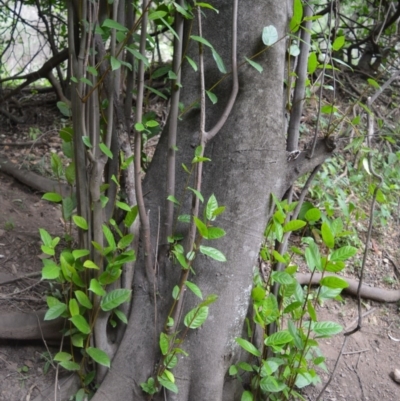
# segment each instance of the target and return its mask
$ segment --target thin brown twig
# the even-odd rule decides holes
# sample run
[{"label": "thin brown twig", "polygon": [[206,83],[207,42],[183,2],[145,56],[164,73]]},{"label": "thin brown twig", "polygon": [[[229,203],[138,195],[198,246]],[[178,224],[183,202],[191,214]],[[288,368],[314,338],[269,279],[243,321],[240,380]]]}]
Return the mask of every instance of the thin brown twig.
[{"label": "thin brown twig", "polygon": [[42,274],[39,270],[38,272],[34,272],[23,276],[3,281],[0,281],[0,286],[9,284],[22,280],[39,276]]},{"label": "thin brown twig", "polygon": [[27,291],[31,289],[37,285],[41,283],[41,280],[19,291],[11,293],[12,294],[1,294],[0,297],[2,299],[6,299],[10,297],[15,297],[13,296],[18,295]]},{"label": "thin brown twig", "polygon": [[342,356],[346,345],[349,338],[347,335],[344,339],[340,352],[334,366],[334,368],[327,382],[324,386],[321,391],[317,397],[315,401],[319,401],[327,388],[330,384],[334,376],[339,364],[339,362]]}]

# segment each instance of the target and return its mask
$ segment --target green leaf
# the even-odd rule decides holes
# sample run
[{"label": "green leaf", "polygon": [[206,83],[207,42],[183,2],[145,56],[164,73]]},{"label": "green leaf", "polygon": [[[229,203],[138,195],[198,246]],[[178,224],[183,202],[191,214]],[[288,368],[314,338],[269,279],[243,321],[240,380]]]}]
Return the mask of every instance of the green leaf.
[{"label": "green leaf", "polygon": [[168,335],[162,332],[160,335],[159,346],[160,344],[160,349],[162,353],[164,356],[167,354],[169,347],[169,340],[170,342]]},{"label": "green leaf", "polygon": [[100,143],[99,146],[100,149],[108,158],[113,159],[113,155],[111,151],[104,143]]},{"label": "green leaf", "polygon": [[280,254],[278,251],[274,250],[273,252],[273,256],[276,261],[282,263],[287,264],[287,262],[283,256],[281,255]]},{"label": "green leaf", "polygon": [[226,258],[223,254],[223,253],[216,249],[211,247],[203,246],[201,244],[200,248],[200,252],[205,255],[210,257],[215,260],[222,262],[226,262]]},{"label": "green leaf", "polygon": [[[72,127],[68,127],[68,126],[60,129],[59,134],[60,138],[65,142],[72,142],[73,138],[73,131]],[[88,67],[88,69],[90,68],[92,67]]]},{"label": "green leaf", "polygon": [[151,66],[147,58],[134,48],[135,44],[134,44],[124,48],[135,56],[134,57],[141,61],[147,67]]},{"label": "green leaf", "polygon": [[74,222],[76,226],[84,230],[88,230],[88,225],[86,221],[83,217],[75,215],[72,217]]},{"label": "green leaf", "polygon": [[217,13],[219,13],[219,11],[210,4],[209,3],[199,2],[195,2],[195,5],[200,7],[210,9],[216,12]]},{"label": "green leaf", "polygon": [[384,204],[385,204],[387,200],[385,196],[381,190],[382,189],[378,189],[376,193],[376,199],[379,203]]},{"label": "green leaf", "polygon": [[195,284],[189,281],[186,281],[186,285],[195,295],[201,299],[203,299],[202,293],[199,287]]},{"label": "green leaf", "polygon": [[80,365],[75,362],[71,361],[63,361],[58,364],[61,366],[65,369],[69,371],[79,371],[80,369]]},{"label": "green leaf", "polygon": [[315,52],[311,52],[309,55],[308,62],[308,68],[307,70],[309,75],[313,74],[315,71],[318,65],[318,61],[317,56]]},{"label": "green leaf", "polygon": [[283,226],[284,233],[285,232],[289,232],[298,230],[302,228],[306,225],[306,222],[305,222],[301,220],[291,220]]},{"label": "green leaf", "polygon": [[368,159],[365,157],[364,159],[363,157],[362,164],[365,170],[368,174],[369,175],[371,175],[371,171],[370,171]]},{"label": "green leaf", "polygon": [[343,279],[336,276],[326,276],[320,281],[320,285],[323,285],[329,288],[334,288],[332,289],[338,288],[343,289],[348,287],[349,285],[346,280]]},{"label": "green leaf", "polygon": [[203,237],[210,240],[213,239],[217,239],[222,237],[226,235],[226,231],[221,228],[217,227],[208,227],[208,232],[207,237]]},{"label": "green leaf", "polygon": [[141,132],[143,132],[145,129],[145,125],[144,127],[143,123],[135,123],[134,128],[135,126],[136,131]]},{"label": "green leaf", "polygon": [[130,212],[127,213],[124,220],[124,224],[126,227],[130,227],[132,225],[136,218],[138,214],[138,209],[137,205],[136,205],[132,207]]},{"label": "green leaf", "polygon": [[231,365],[228,372],[229,372],[229,375],[233,376],[237,374],[238,372],[238,370],[236,366],[235,365]]},{"label": "green leaf", "polygon": [[205,321],[207,319],[209,308],[206,306],[200,306],[202,307],[197,307],[193,309],[187,313],[184,319],[184,323],[186,327],[193,329],[199,328]]},{"label": "green leaf", "polygon": [[321,219],[321,212],[319,209],[315,208],[311,208],[306,212],[304,218],[309,222],[315,222]]},{"label": "green leaf", "polygon": [[358,250],[354,247],[350,246],[343,246],[332,253],[330,257],[330,261],[345,261],[356,254]]},{"label": "green leaf", "polygon": [[171,66],[169,65],[165,65],[161,67],[156,69],[152,74],[151,77],[152,79],[156,79],[161,77],[165,75],[171,70]]},{"label": "green leaf", "polygon": [[70,117],[72,116],[72,112],[70,106],[65,103],[66,102],[58,101],[56,105],[60,112],[66,117]]},{"label": "green leaf", "polygon": [[276,372],[279,368],[279,367],[285,363],[282,359],[274,357],[269,357],[267,360],[263,361],[262,371],[261,372],[261,376],[263,376],[265,371],[267,375],[271,375]]},{"label": "green leaf", "polygon": [[175,355],[171,354],[165,358],[164,362],[164,366],[169,369],[170,369],[174,368],[177,364],[178,363],[178,359]]},{"label": "green leaf", "polygon": [[75,182],[75,164],[76,163],[72,162],[66,167],[65,172],[65,177],[68,183],[68,184],[72,186]]},{"label": "green leaf", "polygon": [[335,40],[332,45],[332,49],[335,51],[337,51],[341,49],[344,46],[345,42],[345,36],[337,36]]},{"label": "green leaf", "polygon": [[213,47],[210,42],[209,42],[205,39],[202,37],[195,35],[191,35],[190,38],[198,42],[211,48],[213,48]]},{"label": "green leaf", "polygon": [[323,241],[325,244],[329,249],[333,249],[335,244],[335,241],[333,233],[328,223],[324,222],[323,221],[321,228],[321,232]]},{"label": "green leaf", "polygon": [[266,339],[265,341],[265,345],[270,346],[280,346],[291,342],[293,339],[292,335],[287,330],[283,330],[273,334]]},{"label": "green leaf", "polygon": [[57,193],[47,192],[49,193],[45,193],[42,197],[42,199],[53,202],[57,203],[62,201],[62,199],[63,199],[61,195]]},{"label": "green leaf", "polygon": [[167,26],[169,31],[173,34],[175,38],[179,41],[181,40],[174,29],[172,27],[164,18],[160,18],[164,25]]},{"label": "green leaf", "polygon": [[103,288],[98,281],[98,280],[93,278],[92,280],[91,278],[89,289],[91,291],[97,295],[102,296],[106,295],[106,291]]},{"label": "green leaf", "polygon": [[218,209],[218,203],[216,198],[214,194],[212,194],[208,200],[207,203],[206,208],[206,212],[205,212],[207,220],[213,220],[215,215],[214,216],[214,212]]},{"label": "green leaf", "polygon": [[327,114],[331,114],[338,111],[337,107],[328,104],[321,107],[321,112]]},{"label": "green leaf", "polygon": [[43,245],[41,247],[42,252],[48,255],[53,256],[55,255],[55,252],[53,247],[50,247]]},{"label": "green leaf", "polygon": [[72,359],[72,355],[70,353],[64,352],[59,352],[54,356],[53,360],[58,362],[67,361],[71,360]]},{"label": "green leaf", "polygon": [[93,87],[93,85],[92,81],[87,78],[83,77],[81,79],[80,77],[80,82],[81,82],[91,87]]},{"label": "green leaf", "polygon": [[273,273],[272,271],[271,277],[274,281],[279,283],[283,285],[289,285],[293,283],[294,279],[291,275],[284,271],[274,271]]},{"label": "green leaf", "polygon": [[316,244],[312,238],[309,238],[308,244],[309,244],[305,251],[305,257],[308,267],[310,270],[314,270],[316,268],[320,271],[322,270],[321,263],[321,258],[318,246]]},{"label": "green leaf", "polygon": [[77,301],[75,301],[77,300],[73,298],[69,300],[69,307],[70,315],[73,316],[79,315],[79,306]]},{"label": "green leaf", "polygon": [[179,205],[179,201],[172,195],[170,195],[167,197],[167,201],[168,200],[172,202],[177,205]]},{"label": "green leaf", "polygon": [[90,254],[90,251],[86,249],[79,249],[72,251],[72,254],[75,260],[76,260],[82,257],[86,256]]},{"label": "green leaf", "polygon": [[212,215],[213,213],[213,219],[210,220],[214,220],[214,218],[221,214],[225,211],[226,207],[225,206],[221,206],[219,207],[214,211],[213,211]]},{"label": "green leaf", "polygon": [[60,273],[60,267],[51,260],[47,259],[43,259],[43,262],[44,266],[42,269],[42,281],[43,279],[52,280],[58,278]]},{"label": "green leaf", "polygon": [[65,220],[70,220],[70,219],[72,216],[73,210],[75,209],[76,205],[76,200],[75,200],[71,197],[65,197],[67,198],[63,198],[62,205],[62,213]]},{"label": "green leaf", "polygon": [[131,244],[134,238],[134,235],[132,234],[128,234],[126,235],[120,239],[117,245],[118,248],[122,250],[123,250]]},{"label": "green leaf", "polygon": [[294,0],[293,5],[293,15],[291,19],[289,27],[291,32],[295,33],[296,32],[297,32],[299,28],[303,18],[303,6],[301,0]]},{"label": "green leaf", "polygon": [[51,296],[47,296],[46,298],[46,302],[49,308],[51,308],[53,306],[61,303],[61,301],[56,298]]},{"label": "green leaf", "polygon": [[127,324],[128,322],[128,320],[125,314],[121,311],[117,309],[116,309],[113,311],[118,318],[124,323]]},{"label": "green leaf", "polygon": [[123,303],[129,300],[131,295],[131,290],[127,289],[116,289],[106,294],[103,298],[100,305],[102,310],[105,311],[109,311],[116,308]]},{"label": "green leaf", "polygon": [[110,368],[110,359],[106,353],[102,350],[94,347],[88,347],[86,350],[87,354],[97,363],[103,366]]},{"label": "green leaf", "polygon": [[111,231],[107,225],[103,224],[102,226],[102,230],[105,237],[109,245],[113,251],[116,250],[116,245],[115,241],[114,236]]},{"label": "green leaf", "polygon": [[84,341],[86,340],[86,336],[81,333],[78,333],[71,336],[71,341],[74,346],[78,348],[83,348],[84,346]]},{"label": "green leaf", "polygon": [[180,215],[178,216],[178,220],[179,222],[190,223],[190,215],[186,214],[184,215]]},{"label": "green leaf", "polygon": [[96,68],[92,66],[88,66],[87,69],[88,72],[94,76],[98,76],[98,72]]},{"label": "green leaf", "polygon": [[262,313],[264,317],[265,324],[269,324],[275,321],[280,315],[278,304],[276,298],[273,294],[269,294],[262,304]]},{"label": "green leaf", "polygon": [[82,291],[80,290],[76,290],[74,293],[79,303],[83,306],[88,309],[92,309],[93,306],[90,300],[86,294]]},{"label": "green leaf", "polygon": [[334,273],[342,271],[345,267],[345,263],[343,261],[331,262],[333,261],[328,261],[325,266],[325,270],[328,272],[332,272]]},{"label": "green leaf", "polygon": [[94,262],[90,260],[86,260],[83,265],[85,267],[89,269],[92,269],[99,270],[99,268]]},{"label": "green leaf", "polygon": [[246,57],[245,56],[245,60],[254,68],[260,73],[264,72],[263,71],[263,67],[259,64]]},{"label": "green leaf", "polygon": [[151,395],[155,394],[158,391],[155,386],[155,382],[154,378],[150,377],[147,382],[141,383],[140,384],[141,387],[144,392]]},{"label": "green leaf", "polygon": [[207,306],[215,302],[218,298],[218,296],[214,294],[209,294],[204,301],[200,303],[199,307],[206,306]]},{"label": "green leaf", "polygon": [[163,93],[156,89],[148,86],[146,85],[144,85],[146,89],[147,89],[151,92],[163,99],[166,100],[168,100],[167,96],[163,94]]},{"label": "green leaf", "polygon": [[160,384],[168,390],[175,393],[178,393],[178,389],[175,383],[171,383],[173,382],[167,380],[160,377],[158,377],[158,380]]},{"label": "green leaf", "polygon": [[293,302],[284,308],[284,313],[289,313],[295,310],[303,305],[303,303],[298,301],[294,301],[296,302]]},{"label": "green leaf", "polygon": [[44,320],[52,320],[57,318],[63,314],[67,309],[67,305],[63,303],[59,302],[61,303],[56,304],[48,309],[45,315]]},{"label": "green leaf", "polygon": [[196,217],[194,217],[195,224],[199,232],[202,237],[207,238],[208,236],[208,231],[207,227],[201,220]]},{"label": "green leaf", "polygon": [[175,80],[175,82],[178,78],[175,72],[171,70],[169,70],[168,73],[168,78],[171,80]]},{"label": "green leaf", "polygon": [[82,136],[82,141],[85,145],[86,147],[91,148],[93,147],[91,143],[90,138],[87,136]]},{"label": "green leaf", "polygon": [[274,25],[271,25],[264,27],[262,33],[262,40],[265,46],[271,46],[278,41],[278,34],[277,30]]},{"label": "green leaf", "polygon": [[245,362],[238,362],[237,365],[237,367],[247,372],[253,372],[253,367],[249,364]]},{"label": "green leaf", "polygon": [[118,31],[127,32],[128,30],[127,28],[116,21],[115,21],[111,19],[105,19],[102,25],[103,29],[105,27],[118,30]]},{"label": "green leaf", "polygon": [[309,299],[307,302],[307,309],[309,314],[312,321],[317,321],[317,316],[314,308],[311,301]]},{"label": "green leaf", "polygon": [[74,316],[73,316],[69,319],[80,332],[84,334],[89,334],[91,331],[90,327],[88,323],[85,318],[81,315],[76,315]]},{"label": "green leaf", "polygon": [[185,56],[185,57],[188,61],[191,66],[196,73],[198,69],[198,68],[196,63],[195,63],[193,59],[192,60],[189,56]]},{"label": "green leaf", "polygon": [[218,99],[216,95],[210,91],[206,91],[206,93],[212,103],[215,104],[217,103]]},{"label": "green leaf", "polygon": [[330,337],[341,332],[343,328],[340,324],[333,322],[328,321],[326,322],[317,322],[312,324],[311,328],[313,332],[320,336],[326,337]]},{"label": "green leaf", "polygon": [[44,245],[48,247],[51,247],[52,245],[52,238],[48,232],[44,229],[40,228],[39,230],[41,239]]},{"label": "green leaf", "polygon": [[179,287],[176,284],[173,289],[172,296],[174,300],[175,300],[179,299],[179,295],[180,291]]},{"label": "green leaf", "polygon": [[379,83],[375,80],[371,78],[368,78],[367,81],[369,85],[377,89],[380,89],[380,87]]},{"label": "green leaf", "polygon": [[173,250],[172,252],[175,256],[180,264],[184,269],[188,269],[189,268],[189,264],[188,266],[185,256],[180,252],[176,250]]},{"label": "green leaf", "polygon": [[222,74],[226,74],[226,72],[227,72],[222,59],[215,49],[212,47],[211,49],[213,57],[216,63],[219,70]]},{"label": "green leaf", "polygon": [[264,288],[260,287],[256,287],[254,288],[253,288],[251,293],[251,297],[253,301],[258,302],[264,299],[266,294],[266,290]]},{"label": "green leaf", "polygon": [[204,200],[204,199],[202,195],[199,191],[194,189],[190,187],[188,187],[189,191],[190,189],[203,204]]},{"label": "green leaf", "polygon": [[241,397],[241,401],[254,401],[254,399],[252,393],[252,392],[246,390],[246,391],[243,392]]},{"label": "green leaf", "polygon": [[157,121],[153,120],[150,120],[145,123],[146,127],[151,128],[153,128],[159,126],[159,123]]},{"label": "green leaf", "polygon": [[333,232],[333,235],[336,236],[340,234],[343,230],[343,222],[341,218],[337,218],[332,222],[331,223],[331,228]]},{"label": "green leaf", "polygon": [[253,344],[246,340],[242,338],[237,337],[235,340],[244,350],[253,355],[257,357],[261,357],[261,353]]},{"label": "green leaf", "polygon": [[151,11],[149,14],[148,19],[150,20],[154,20],[162,18],[166,16],[167,14],[167,12],[166,11],[162,11],[158,10],[160,11]]}]

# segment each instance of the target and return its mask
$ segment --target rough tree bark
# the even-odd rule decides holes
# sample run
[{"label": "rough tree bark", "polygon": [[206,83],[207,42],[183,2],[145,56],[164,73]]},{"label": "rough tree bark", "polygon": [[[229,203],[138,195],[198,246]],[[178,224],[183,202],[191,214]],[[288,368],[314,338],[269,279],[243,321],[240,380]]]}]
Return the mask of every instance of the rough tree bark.
[{"label": "rough tree bark", "polygon": [[[286,162],[283,87],[286,43],[284,38],[255,60],[265,68],[261,75],[247,64],[239,69],[240,90],[233,111],[221,131],[206,146],[205,155],[213,161],[204,165],[202,194],[206,200],[214,192],[220,205],[226,205],[226,211],[216,223],[227,231],[226,236],[209,244],[221,250],[226,255],[227,263],[220,263],[200,255],[195,260],[194,269],[197,274],[189,278],[201,288],[204,295],[217,294],[219,298],[210,308],[210,314],[202,328],[191,332],[182,346],[190,356],[180,358],[174,373],[179,391],[177,395],[171,393],[155,395],[154,399],[211,401],[240,399],[241,390],[227,375],[228,367],[236,361],[240,350],[234,339],[242,334],[243,324],[249,305],[253,271],[269,214],[269,201],[271,192],[280,197],[301,172],[310,171],[331,152],[321,143],[316,152],[318,161],[302,158],[302,164]],[[144,269],[143,255],[139,256],[134,279],[132,308],[127,330],[108,374],[94,397],[93,401],[116,400],[148,400],[140,387],[154,372],[155,367],[160,358],[158,340],[172,300],[172,287],[178,283],[180,268],[172,264],[161,243],[157,248],[158,231],[162,234],[166,198],[165,177],[167,153],[167,138],[164,132],[144,182],[146,208],[150,216],[152,235],[152,248],[159,261],[157,282],[158,288],[155,306],[153,300],[153,288],[149,286]],[[255,0],[249,2],[239,2],[238,35],[238,63],[263,49],[261,35],[263,27],[274,24],[281,39],[286,35],[292,1],[271,2]],[[203,23],[203,35],[215,47],[230,71],[232,9],[233,1],[217,0],[211,4],[219,10],[219,14],[207,10]],[[199,110],[192,110],[185,114],[178,127],[177,171],[183,163],[190,166],[194,151],[193,142],[199,127]],[[207,104],[207,130],[215,124],[222,112],[230,93],[231,78],[227,78],[214,90],[219,99],[216,105]],[[199,98],[199,78],[190,66],[183,64],[182,102],[187,106]],[[209,87],[219,79],[220,75],[211,54],[206,47],[206,86]],[[182,170],[177,177],[176,199],[180,199],[185,181],[185,174]],[[185,296],[184,314],[198,303],[188,292]],[[197,44],[192,41],[188,51],[195,60],[198,52]],[[190,195],[186,200],[186,213],[189,209]],[[177,229],[185,235],[185,225]],[[198,34],[195,26],[191,34]]]}]

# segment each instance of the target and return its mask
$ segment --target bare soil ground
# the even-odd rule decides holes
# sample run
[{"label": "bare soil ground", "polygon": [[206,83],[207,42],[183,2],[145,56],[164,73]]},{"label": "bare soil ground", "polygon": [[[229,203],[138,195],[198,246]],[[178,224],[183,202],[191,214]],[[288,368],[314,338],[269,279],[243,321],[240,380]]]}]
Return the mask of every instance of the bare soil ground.
[{"label": "bare soil ground", "polygon": [[[363,329],[350,337],[334,378],[321,399],[325,401],[377,401],[391,401],[400,400],[400,385],[394,382],[389,375],[393,370],[400,368],[400,318],[398,304],[380,304],[364,301],[363,312],[370,312],[363,320]],[[41,271],[39,228],[44,228],[54,235],[63,236],[63,227],[58,207],[40,199],[41,195],[0,172],[0,281]],[[42,344],[8,340],[0,343],[0,401],[17,401],[33,399],[55,386],[55,371],[51,366],[46,374],[46,352],[57,353],[57,347]],[[13,162],[20,164],[24,161],[26,168],[38,171],[45,175],[51,174],[48,161],[50,152],[61,152],[60,142],[53,123],[60,120],[56,109],[35,111],[26,111],[26,116],[33,116],[30,124],[17,127],[0,124],[0,153],[6,154]],[[400,288],[391,260],[386,255],[396,260],[400,243],[398,227],[393,221],[389,227],[374,234],[374,240],[368,261],[365,282],[377,286],[392,288]],[[30,312],[45,308],[44,298],[50,286],[40,282],[40,275],[0,286],[0,313],[16,311]],[[350,297],[344,297],[344,303],[330,302],[319,308],[319,319],[338,321],[345,327],[353,327],[357,314],[356,302]],[[327,359],[328,371],[332,372],[344,338],[339,335],[329,340],[321,340],[321,348]],[[303,390],[304,396],[312,401],[316,400],[323,384]],[[45,133],[45,141],[40,140],[28,146],[14,146],[10,143],[34,140]],[[324,384],[329,379],[329,373],[320,372]],[[34,121],[34,115],[40,116]]]}]

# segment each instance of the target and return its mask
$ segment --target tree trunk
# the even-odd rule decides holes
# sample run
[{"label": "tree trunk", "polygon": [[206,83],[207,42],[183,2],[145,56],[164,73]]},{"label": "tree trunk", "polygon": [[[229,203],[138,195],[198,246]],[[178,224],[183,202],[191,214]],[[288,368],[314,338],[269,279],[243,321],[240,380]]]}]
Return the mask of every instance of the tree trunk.
[{"label": "tree trunk", "polygon": [[[217,218],[216,225],[226,230],[227,236],[209,243],[226,254],[227,262],[221,263],[201,255],[197,256],[194,265],[195,274],[188,278],[199,286],[204,296],[217,293],[218,301],[211,305],[208,319],[200,329],[190,331],[182,347],[188,353],[188,357],[179,356],[179,362],[173,371],[179,391],[177,395],[172,393],[155,395],[154,399],[205,401],[239,400],[242,390],[227,374],[230,364],[236,363],[240,350],[234,339],[241,335],[249,303],[253,272],[269,214],[269,203],[271,192],[280,198],[290,184],[287,179],[290,165],[286,160],[284,122],[283,87],[286,42],[284,38],[255,59],[265,70],[259,74],[247,63],[239,68],[239,93],[231,114],[221,131],[206,146],[205,155],[213,161],[204,164],[202,193],[206,202],[211,194],[215,194],[219,204],[226,206],[226,212]],[[152,248],[160,263],[158,267],[158,291],[155,306],[153,300],[153,288],[149,287],[142,260],[138,261],[134,277],[133,306],[125,335],[109,372],[93,400],[147,400],[149,396],[142,392],[140,385],[153,375],[160,356],[158,340],[172,301],[172,289],[178,282],[180,270],[165,253],[163,243],[157,244],[157,238],[162,238],[166,193],[165,178],[167,151],[167,133],[164,133],[144,182],[146,209],[150,215],[152,235]],[[267,2],[263,0],[254,0],[250,2],[239,2],[238,33],[238,65],[264,48],[261,37],[264,26],[275,25],[280,39],[286,35],[291,2]],[[232,1],[216,0],[211,4],[219,10],[219,14],[206,9],[203,21],[203,35],[223,58],[228,71],[230,70],[231,48]],[[187,175],[181,168],[181,163],[191,166],[199,123],[199,111],[191,109],[178,125],[177,179],[176,198],[180,200]],[[213,90],[218,97],[218,104],[207,103],[207,130],[214,125],[224,109],[231,90],[231,76]],[[199,77],[188,64],[184,62],[182,96],[181,100],[186,107],[199,99]],[[221,77],[208,47],[205,51],[206,88],[208,88]],[[183,316],[199,302],[188,292],[185,296]],[[188,53],[197,61],[198,43],[191,40]],[[185,207],[188,214],[191,197],[186,193]],[[178,231],[185,235],[185,225],[178,226]],[[190,34],[198,34],[195,26]]]}]

